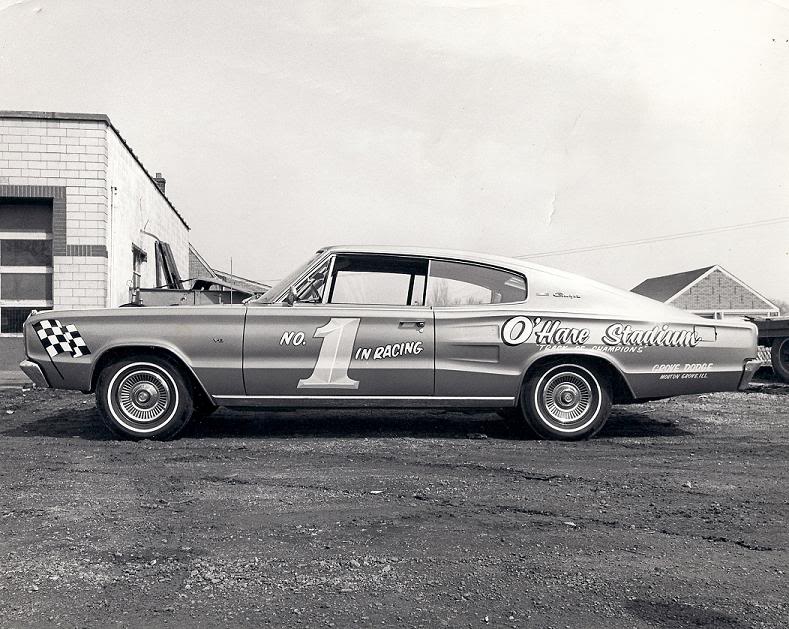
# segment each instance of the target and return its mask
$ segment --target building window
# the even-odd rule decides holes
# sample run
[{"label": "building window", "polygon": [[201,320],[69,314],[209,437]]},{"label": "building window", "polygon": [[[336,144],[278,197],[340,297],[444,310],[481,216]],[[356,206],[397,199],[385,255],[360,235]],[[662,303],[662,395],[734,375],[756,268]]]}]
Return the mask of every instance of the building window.
[{"label": "building window", "polygon": [[52,274],[47,272],[35,273],[4,273],[0,277],[0,298],[4,301],[52,301]]},{"label": "building window", "polygon": [[4,239],[0,251],[0,265],[9,267],[26,266],[51,266],[52,262],[52,240],[22,240]]},{"label": "building window", "polygon": [[147,255],[144,250],[132,244],[133,263],[132,278],[132,289],[138,289],[141,285],[142,264],[147,261]]},{"label": "building window", "polygon": [[51,309],[53,302],[52,203],[51,199],[12,198],[2,197],[0,201],[0,335],[19,335],[22,331],[22,324],[33,309],[40,310]]},{"label": "building window", "polygon": [[0,333],[5,334],[20,334],[24,322],[33,310],[42,311],[50,308],[37,308],[37,309],[26,307],[2,307],[0,310]]}]

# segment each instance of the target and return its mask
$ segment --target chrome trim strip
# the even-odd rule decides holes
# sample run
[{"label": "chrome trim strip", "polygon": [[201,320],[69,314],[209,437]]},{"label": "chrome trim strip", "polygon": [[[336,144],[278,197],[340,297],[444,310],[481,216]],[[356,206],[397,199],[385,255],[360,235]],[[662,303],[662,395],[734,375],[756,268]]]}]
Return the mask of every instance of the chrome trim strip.
[{"label": "chrome trim strip", "polygon": [[37,386],[43,388],[49,388],[50,386],[46,378],[38,364],[28,360],[24,360],[19,364],[20,368],[31,381]]},{"label": "chrome trim strip", "polygon": [[[428,292],[429,283],[430,283],[433,260],[432,258],[428,258],[428,264],[427,273],[425,279],[424,288],[422,298],[422,305],[428,307],[433,308],[433,306],[427,306],[426,303]],[[434,317],[433,325],[435,326],[435,319]],[[435,357],[435,349],[434,351],[434,359]]]},{"label": "chrome trim strip", "polygon": [[329,262],[329,267],[327,271],[327,276],[325,279],[321,304],[328,304],[329,295],[333,289],[334,278],[333,277],[334,266],[335,266],[336,255],[331,255]]},{"label": "chrome trim strip", "polygon": [[[526,299],[522,301],[497,304],[486,304],[481,306],[482,309],[493,307],[500,309],[528,304],[529,300],[529,284],[525,271],[490,262],[483,262],[461,258],[456,258],[439,255],[429,255],[425,253],[411,253],[406,251],[401,253],[368,251],[359,251],[352,248],[345,250],[336,250],[329,247],[320,258],[300,276],[292,282],[290,286],[296,286],[318,268],[328,257],[332,258],[329,272],[333,274],[334,266],[334,259],[338,254],[363,255],[372,255],[426,259],[428,263],[428,273],[425,279],[424,302],[427,295],[427,287],[430,275],[430,263],[434,261],[444,261],[497,270],[521,277],[524,281],[526,294]],[[286,288],[276,297],[266,304],[281,304],[288,291]],[[324,298],[321,303],[328,304],[328,296],[332,288],[327,283],[324,287]],[[458,308],[458,306],[445,306],[442,308]],[[472,305],[479,310],[480,306]]]},{"label": "chrome trim strip", "polygon": [[213,398],[218,399],[240,399],[283,400],[384,400],[445,401],[487,401],[499,403],[515,402],[513,397],[489,397],[455,396],[442,397],[430,396],[373,396],[339,395],[308,396],[302,395],[214,395]]}]

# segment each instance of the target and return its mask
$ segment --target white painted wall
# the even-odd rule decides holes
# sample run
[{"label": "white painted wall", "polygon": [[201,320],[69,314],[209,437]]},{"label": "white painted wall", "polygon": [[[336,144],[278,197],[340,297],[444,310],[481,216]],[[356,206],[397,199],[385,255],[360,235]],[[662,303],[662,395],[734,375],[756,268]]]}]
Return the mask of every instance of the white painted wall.
[{"label": "white painted wall", "polygon": [[108,162],[106,183],[110,209],[108,250],[110,271],[108,293],[108,305],[116,306],[129,301],[129,287],[132,277],[133,264],[132,243],[145,251],[148,257],[147,262],[142,265],[141,287],[154,287],[156,280],[154,238],[142,233],[143,229],[170,244],[181,278],[187,278],[189,269],[188,230],[147,175],[111,128],[107,128]]}]

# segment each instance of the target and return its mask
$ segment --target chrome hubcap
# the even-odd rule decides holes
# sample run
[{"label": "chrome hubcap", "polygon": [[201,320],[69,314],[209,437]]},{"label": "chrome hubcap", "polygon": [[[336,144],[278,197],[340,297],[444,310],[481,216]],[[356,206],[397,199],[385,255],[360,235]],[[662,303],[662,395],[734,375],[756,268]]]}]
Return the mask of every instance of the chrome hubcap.
[{"label": "chrome hubcap", "polygon": [[542,396],[545,408],[552,419],[562,424],[568,424],[576,421],[585,415],[589,409],[592,401],[592,390],[589,382],[578,374],[571,372],[562,372],[553,376],[545,385]]},{"label": "chrome hubcap", "polygon": [[170,404],[171,396],[170,388],[162,376],[152,371],[147,370],[133,371],[123,378],[118,386],[118,401],[125,414],[134,421],[144,423],[155,421],[161,417],[167,410]]}]

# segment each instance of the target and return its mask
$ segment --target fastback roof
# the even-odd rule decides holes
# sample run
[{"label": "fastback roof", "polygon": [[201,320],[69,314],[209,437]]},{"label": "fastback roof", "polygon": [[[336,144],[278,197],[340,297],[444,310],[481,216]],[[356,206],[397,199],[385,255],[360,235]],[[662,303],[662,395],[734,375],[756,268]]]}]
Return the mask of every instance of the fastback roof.
[{"label": "fastback roof", "polygon": [[633,288],[631,292],[663,302],[665,302],[690,284],[698,279],[708,271],[715,265],[694,270],[651,278],[645,280],[637,286]]},{"label": "fastback roof", "polygon": [[359,253],[372,253],[396,255],[456,259],[474,262],[485,263],[506,268],[521,269],[527,268],[548,270],[547,268],[527,262],[523,260],[499,255],[460,250],[425,247],[401,246],[353,245],[333,245],[324,247],[323,250],[336,252]]}]

